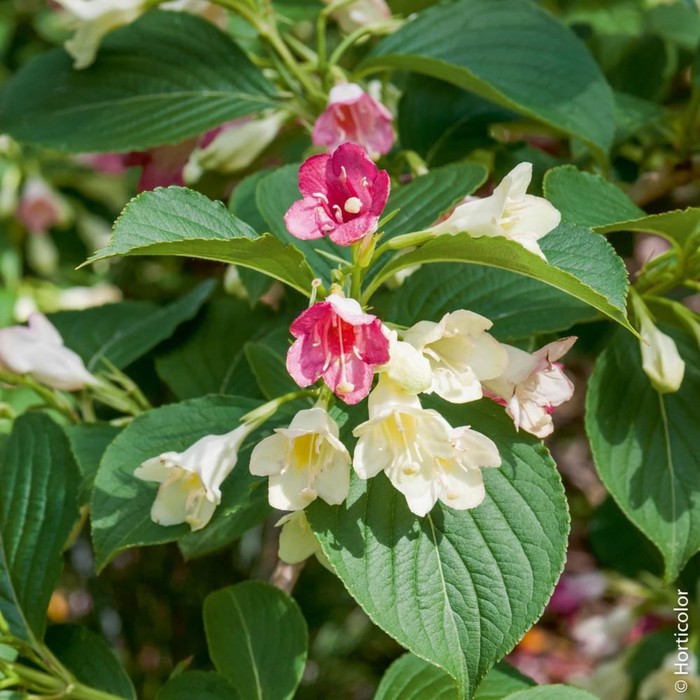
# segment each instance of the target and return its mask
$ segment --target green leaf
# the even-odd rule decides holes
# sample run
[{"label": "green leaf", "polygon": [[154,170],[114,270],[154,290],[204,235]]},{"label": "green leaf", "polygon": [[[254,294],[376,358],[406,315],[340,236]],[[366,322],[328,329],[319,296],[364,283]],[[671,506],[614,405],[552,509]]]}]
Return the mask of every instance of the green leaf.
[{"label": "green leaf", "polygon": [[366,300],[385,281],[401,270],[414,265],[438,262],[456,262],[489,266],[524,275],[552,286],[592,306],[627,328],[631,328],[626,318],[627,273],[622,261],[602,237],[594,235],[590,230],[563,223],[538,242],[548,262],[514,242],[502,237],[474,238],[466,233],[438,236],[413,251],[394,258],[378,271],[364,292]]},{"label": "green leaf", "polygon": [[569,686],[560,684],[539,686],[516,692],[507,696],[507,700],[598,700],[595,696],[586,691]]},{"label": "green leaf", "polygon": [[185,671],[169,680],[157,693],[156,700],[181,700],[188,698],[199,700],[243,700],[235,687],[223,676],[216,673],[197,671]]},{"label": "green leaf", "polygon": [[504,662],[500,662],[488,673],[478,687],[474,700],[500,700],[503,698],[510,697],[510,694],[527,688],[535,685],[534,681],[521,673],[515,668]]},{"label": "green leaf", "polygon": [[64,430],[69,440],[74,457],[82,475],[82,479],[77,500],[81,505],[86,504],[89,500],[95,477],[100,461],[107,447],[120,432],[122,428],[106,424],[95,424],[84,423],[66,426]]},{"label": "green leaf", "polygon": [[579,171],[573,166],[568,165],[551,169],[545,177],[544,186],[547,198],[560,210],[565,220],[592,228],[599,233],[608,233],[616,231],[633,231],[655,233],[683,246],[690,241],[691,237],[700,232],[700,208],[694,207],[649,215],[635,205],[629,197],[615,185],[596,175]]},{"label": "green leaf", "polygon": [[380,42],[361,67],[367,70],[381,68],[406,69],[432,76],[461,87],[497,104],[544,123],[555,129],[580,139],[600,154],[606,152],[612,144],[614,104],[612,92],[596,63],[576,36],[547,13],[531,3],[518,0],[460,0],[458,2],[429,9]]},{"label": "green leaf", "polygon": [[103,368],[101,361],[104,357],[118,369],[122,369],[146,354],[160,343],[170,337],[179,325],[194,317],[211,294],[215,285],[213,279],[202,283],[178,300],[161,307],[149,303],[128,301],[76,311],[62,311],[50,315],[50,319],[62,335],[66,345],[81,356],[89,370],[95,371]]},{"label": "green leaf", "polygon": [[256,393],[255,380],[246,362],[243,347],[246,341],[259,335],[260,327],[269,323],[271,315],[260,310],[252,311],[245,302],[227,298],[213,300],[205,309],[194,328],[189,328],[183,341],[156,358],[156,369],[160,377],[169,387],[180,401],[212,393],[248,395]]},{"label": "green leaf", "polygon": [[382,474],[366,482],[353,478],[347,502],[336,508],[317,501],[307,509],[308,519],[339,578],[373,621],[415,655],[442,668],[455,679],[461,696],[471,697],[478,684],[495,663],[507,653],[540,616],[563,566],[568,532],[568,517],[564,491],[555,466],[544,446],[534,438],[517,435],[512,424],[501,409],[488,400],[457,407],[434,401],[429,404],[438,408],[453,426],[468,425],[494,439],[503,460],[501,469],[484,469],[487,499],[473,510],[458,511],[438,505],[423,519],[409,512],[405,499]]},{"label": "green leaf", "polygon": [[477,163],[458,163],[435,169],[405,185],[393,188],[385,210],[387,214],[397,209],[399,213],[387,223],[384,229],[385,239],[413,231],[420,231],[435,223],[439,216],[449,210],[466,196],[471,194],[486,181],[488,173],[485,167]]},{"label": "green leaf", "polygon": [[446,82],[416,74],[410,74],[399,105],[397,124],[402,149],[416,151],[431,165],[439,165],[459,160],[477,148],[489,146],[495,143],[489,132],[491,125],[497,122],[511,121],[519,116],[511,111]]},{"label": "green leaf", "polygon": [[286,355],[290,345],[291,337],[288,328],[284,327],[273,332],[256,342],[250,342],[245,345],[245,353],[249,364],[257,380],[261,391],[266,398],[271,399],[299,389],[286,368]]},{"label": "green leaf", "polygon": [[598,175],[580,171],[574,165],[564,165],[548,171],[544,181],[544,189],[546,197],[561,213],[565,220],[579,225],[594,228],[615,222],[631,220],[646,216],[645,212],[634,204],[630,198],[617,186]]},{"label": "green leaf", "polygon": [[700,549],[700,456],[692,439],[700,422],[697,397],[700,391],[700,356],[695,340],[665,325],[662,330],[673,337],[686,364],[684,379],[679,392],[659,395],[641,368],[641,353],[638,341],[627,334],[617,332],[610,345],[599,357],[589,383],[586,405],[586,428],[598,472],[606,488],[629,519],[657,546],[664,558],[667,581],[674,581],[685,562]]},{"label": "green leaf", "polygon": [[74,71],[71,59],[63,49],[55,49],[40,56],[26,66],[7,85],[2,96],[3,129],[15,138],[73,152],[124,152],[179,142],[202,133],[227,121],[273,106],[274,88],[230,38],[209,22],[186,12],[150,12],[139,20],[108,35],[103,42],[95,64],[84,70]]},{"label": "green leaf", "polygon": [[266,583],[255,581],[248,581],[213,592],[205,599],[203,615],[210,656],[217,670],[231,681],[241,696],[247,700],[284,700],[292,698],[303,674],[307,655],[308,635],[305,620],[295,601],[282,591]]},{"label": "green leaf", "polygon": [[136,692],[129,677],[108,645],[101,637],[81,625],[55,625],[47,628],[46,643],[62,664],[83,684],[118,697],[130,700],[136,700]]},{"label": "green leaf", "polygon": [[77,501],[80,473],[73,457],[68,440],[61,428],[44,413],[28,413],[17,419],[1,454],[2,474],[2,497],[0,501],[0,610],[14,635],[30,643],[43,637],[49,600],[62,568],[62,551],[68,537],[79,516]]},{"label": "green leaf", "polygon": [[491,333],[501,341],[524,338],[536,333],[550,333],[567,329],[576,323],[592,319],[598,313],[592,307],[544,283],[508,271],[487,267],[445,263],[425,266],[411,275],[398,290],[376,300],[381,316],[399,324],[410,326],[418,319],[438,321],[444,314],[463,308],[482,314],[494,322]]},{"label": "green leaf", "polygon": [[[157,484],[144,482],[134,477],[133,472],[144,461],[167,451],[181,451],[208,434],[223,434],[234,429],[243,415],[260,404],[247,398],[232,396],[211,396],[161,407],[140,415],[122,431],[106,450],[97,473],[91,503],[93,541],[97,568],[101,569],[119,552],[130,547],[171,542],[191,531],[187,524],[166,527],[155,524],[150,517],[150,511],[157,489]],[[222,487],[222,501],[210,523],[215,523],[248,503],[254,485],[261,480],[251,475],[246,467],[252,442],[239,453],[238,463]]]},{"label": "green leaf", "polygon": [[406,654],[394,661],[384,675],[373,700],[457,700],[457,689],[454,681],[449,675],[439,668],[411,654]]},{"label": "green leaf", "polygon": [[291,286],[308,296],[313,274],[302,254],[295,247],[285,244],[270,234],[259,236],[245,223],[229,213],[223,205],[187,188],[169,187],[143,193],[129,203],[115,223],[113,234],[108,246],[91,257],[87,263],[120,255],[172,255],[194,257],[240,265],[260,271]]}]

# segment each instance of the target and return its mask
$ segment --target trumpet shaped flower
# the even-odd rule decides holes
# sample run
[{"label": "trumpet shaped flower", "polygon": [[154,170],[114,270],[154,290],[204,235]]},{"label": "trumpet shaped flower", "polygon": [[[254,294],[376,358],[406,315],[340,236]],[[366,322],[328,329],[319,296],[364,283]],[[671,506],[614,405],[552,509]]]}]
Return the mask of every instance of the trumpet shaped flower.
[{"label": "trumpet shaped flower", "polygon": [[485,492],[481,467],[499,467],[501,462],[497,447],[490,439],[466,426],[454,428],[436,411],[422,408],[417,397],[403,393],[389,381],[382,379],[369,398],[369,420],[356,427],[353,433],[358,439],[353,459],[353,467],[361,478],[368,479],[384,471],[394,487],[405,496],[410,510],[416,515],[425,516],[438,500],[450,507],[460,510],[476,507],[484,500]]},{"label": "trumpet shaped flower", "polygon": [[331,89],[327,108],[318,118],[313,128],[312,139],[314,144],[334,149],[346,142],[357,144],[365,148],[370,156],[375,159],[389,152],[394,144],[393,117],[387,108],[356,84],[348,83],[337,85]]},{"label": "trumpet shaped flower", "polygon": [[448,218],[432,227],[431,231],[436,234],[454,234],[465,231],[474,237],[491,236],[499,236],[511,239],[541,257],[545,258],[537,241],[555,228],[561,220],[560,212],[546,199],[525,193],[532,177],[532,163],[519,163],[502,181],[496,188],[491,196],[479,199],[472,199],[456,207]]},{"label": "trumpet shaped flower", "polygon": [[160,483],[158,491],[150,512],[151,518],[155,523],[165,526],[188,523],[193,531],[202,529],[208,524],[221,500],[221,485],[236,465],[241,444],[254,428],[245,424],[226,434],[204,436],[182,452],[167,452],[144,462],[135,470],[134,475],[141,480]]},{"label": "trumpet shaped flower", "polygon": [[538,437],[543,438],[553,433],[552,410],[572,397],[574,390],[573,384],[563,371],[561,365],[557,362],[575,343],[577,337],[568,337],[551,343],[531,354],[509,345],[502,346],[507,353],[508,363],[502,375],[483,383],[489,396],[505,406],[508,414],[513,420],[517,429],[521,428]]},{"label": "trumpet shaped flower", "polygon": [[61,335],[46,317],[39,313],[32,313],[29,317],[27,326],[16,326],[0,329],[0,366],[20,375],[28,375],[44,385],[60,390],[75,391],[98,383],[97,379],[88,371],[80,357],[64,345]]},{"label": "trumpet shaped flower", "polygon": [[661,393],[672,393],[678,391],[682,383],[685,371],[685,363],[679,353],[676,343],[671,337],[659,330],[647,314],[641,318],[640,328],[642,363],[642,367],[655,389]]},{"label": "trumpet shaped flower", "polygon": [[429,390],[433,380],[432,369],[429,361],[419,350],[409,343],[398,339],[398,332],[385,328],[384,331],[389,339],[389,351],[390,359],[386,364],[378,368],[378,371],[384,375],[398,387],[407,393],[416,394]]},{"label": "trumpet shaped flower", "polygon": [[261,441],[252,452],[250,463],[250,472],[259,476],[269,476],[269,502],[275,508],[294,511],[301,510],[318,497],[330,504],[340,504],[347,495],[349,487],[350,455],[339,438],[338,426],[323,408],[315,407],[297,413],[288,428],[276,429],[275,434]]},{"label": "trumpet shaped flower", "polygon": [[427,393],[435,393],[447,401],[460,404],[482,398],[481,381],[497,377],[503,372],[508,358],[499,343],[486,331],[492,327],[492,321],[471,311],[459,310],[445,315],[439,322],[421,321],[406,331],[403,339],[420,351],[428,361],[432,370],[432,383]]},{"label": "trumpet shaped flower", "polygon": [[389,361],[389,342],[377,317],[364,313],[356,300],[331,294],[324,301],[316,303],[303,312],[291,325],[290,331],[296,339],[287,354],[287,370],[300,387],[310,386],[320,378],[347,404],[356,404],[370,392],[375,367]]},{"label": "trumpet shaped flower", "polygon": [[291,234],[301,239],[316,239],[328,236],[338,245],[349,245],[376,231],[380,216],[387,202],[390,188],[390,180],[387,172],[378,169],[362,146],[345,142],[332,153],[312,156],[303,163],[299,172],[299,189],[304,197],[292,205],[284,217],[287,228]]}]

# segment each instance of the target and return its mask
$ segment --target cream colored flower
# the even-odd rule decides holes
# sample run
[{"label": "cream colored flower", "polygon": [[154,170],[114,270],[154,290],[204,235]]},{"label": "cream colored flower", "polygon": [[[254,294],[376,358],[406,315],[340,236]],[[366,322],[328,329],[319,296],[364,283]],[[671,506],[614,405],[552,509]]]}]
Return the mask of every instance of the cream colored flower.
[{"label": "cream colored flower", "polygon": [[438,322],[420,321],[404,333],[404,340],[420,351],[429,361],[432,372],[432,384],[428,390],[453,403],[462,403],[482,398],[481,381],[499,376],[505,368],[507,357],[500,344],[486,332],[492,327],[491,321],[475,313],[463,309],[446,315]]},{"label": "cream colored flower", "polygon": [[236,465],[241,444],[254,428],[245,424],[226,434],[205,436],[182,452],[167,452],[146,461],[135,470],[134,475],[141,480],[161,483],[151,509],[151,518],[155,523],[165,526],[188,523],[193,531],[202,529],[207,525],[221,501],[221,485]]},{"label": "cream colored flower", "polygon": [[544,198],[526,194],[532,175],[532,163],[521,163],[508,174],[489,197],[473,199],[458,206],[446,220],[429,229],[436,234],[454,234],[465,231],[474,237],[491,236],[501,236],[516,241],[531,252],[545,259],[537,241],[555,228],[561,220],[560,212]]},{"label": "cream colored flower", "polygon": [[653,322],[649,316],[645,315],[641,318],[640,327],[642,366],[655,389],[661,393],[672,393],[678,391],[682,383],[685,370],[685,363],[680,355],[675,342],[671,337],[663,333]]},{"label": "cream colored flower", "polygon": [[430,362],[420,351],[408,342],[398,340],[398,332],[383,327],[384,333],[389,339],[389,362],[379,367],[378,371],[383,374],[407,393],[417,394],[429,390],[433,380]]},{"label": "cream colored flower", "polygon": [[322,407],[298,411],[287,429],[276,429],[275,434],[263,440],[254,448],[250,461],[250,473],[260,476],[269,476],[269,502],[275,508],[294,511],[302,509],[318,497],[330,504],[341,504],[346,497],[349,489],[350,454],[339,439],[339,427]]}]

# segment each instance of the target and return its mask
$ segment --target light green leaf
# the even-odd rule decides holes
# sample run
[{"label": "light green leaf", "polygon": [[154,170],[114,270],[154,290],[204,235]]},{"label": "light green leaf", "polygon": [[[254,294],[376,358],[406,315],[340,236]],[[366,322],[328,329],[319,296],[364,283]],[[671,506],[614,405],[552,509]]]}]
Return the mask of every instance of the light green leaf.
[{"label": "light green leaf", "polygon": [[79,491],[78,498],[80,505],[85,504],[89,501],[95,475],[102,457],[107,447],[120,432],[122,428],[106,424],[88,423],[65,426],[64,430],[69,440],[72,451],[82,475],[82,479]]},{"label": "light green leaf", "polygon": [[595,696],[588,692],[577,688],[560,684],[546,685],[519,691],[507,696],[507,700],[598,700]]},{"label": "light green leaf", "polygon": [[[140,415],[122,431],[106,450],[96,476],[91,505],[93,542],[95,549],[96,567],[100,569],[119,552],[130,547],[170,542],[190,532],[189,526],[185,524],[168,527],[157,525],[150,519],[150,511],[157,489],[157,484],[144,482],[134,477],[134,470],[144,461],[167,451],[181,451],[208,434],[223,434],[232,430],[238,425],[240,417],[260,403],[237,396],[211,396],[161,407]],[[248,503],[255,484],[263,481],[249,474],[247,465],[250,450],[253,438],[242,450],[236,466],[222,487],[222,501],[210,523],[214,524]]]},{"label": "light green leaf", "polygon": [[255,380],[246,362],[243,347],[246,341],[260,334],[261,326],[269,325],[272,315],[262,310],[252,311],[247,303],[229,298],[214,299],[205,309],[194,328],[189,328],[184,340],[156,358],[156,371],[180,401],[212,393],[233,394],[251,396],[256,395]]},{"label": "light green leaf", "polygon": [[80,473],[63,430],[44,413],[28,413],[16,419],[11,435],[4,445],[0,459],[2,475],[2,496],[0,500],[0,611],[14,635],[28,642],[42,639],[46,622],[46,613],[51,594],[62,569],[62,551],[68,537],[79,516],[77,500]]},{"label": "light green leaf", "polygon": [[413,251],[394,258],[378,271],[364,292],[366,300],[385,281],[401,270],[414,265],[437,262],[458,262],[499,268],[535,279],[554,287],[590,305],[624,326],[630,328],[626,316],[627,275],[623,262],[604,239],[583,228],[563,223],[538,242],[548,262],[514,242],[501,237],[473,238],[467,233],[438,236]]},{"label": "light green leaf", "polygon": [[202,283],[178,300],[161,307],[149,303],[128,301],[75,311],[62,311],[50,315],[50,319],[59,331],[66,345],[80,355],[90,371],[103,370],[102,359],[106,359],[118,369],[122,369],[146,354],[160,343],[170,337],[179,325],[194,317],[211,294],[215,285],[213,279]]},{"label": "light green leaf", "polygon": [[206,599],[204,605],[204,622],[210,656],[219,673],[227,677],[245,700],[285,700],[293,697],[304,670],[307,652],[308,634],[305,620],[295,601],[282,591],[266,583],[255,581],[248,581],[213,592]]},{"label": "light green leaf", "polygon": [[561,213],[565,221],[593,228],[616,222],[637,219],[646,215],[620,188],[598,175],[581,171],[572,165],[564,165],[548,171],[544,180],[544,191],[547,198]]},{"label": "light green leaf", "polygon": [[639,342],[629,335],[618,331],[609,347],[600,355],[589,383],[586,405],[586,428],[598,473],[609,492],[629,519],[658,547],[664,557],[667,581],[674,580],[685,563],[700,547],[700,455],[693,440],[700,418],[697,398],[700,392],[700,354],[694,339],[670,327],[663,327],[663,331],[673,337],[686,364],[684,380],[678,392],[661,395],[657,392],[642,369]]},{"label": "light green leaf", "polygon": [[104,639],[83,626],[75,625],[55,625],[48,628],[46,636],[46,643],[59,660],[82,684],[117,697],[129,700],[136,700],[136,692],[129,677]]},{"label": "light green leaf", "polygon": [[508,653],[541,614],[564,564],[569,519],[563,488],[555,466],[541,442],[517,433],[502,410],[487,400],[458,407],[430,401],[454,426],[468,425],[494,439],[503,461],[500,469],[484,469],[487,499],[474,510],[458,511],[438,505],[423,519],[409,512],[405,499],[382,474],[366,482],[354,477],[347,501],[337,508],[316,501],[307,510],[308,519],[336,573],[372,620],[412,653],[446,670],[457,682],[460,696],[471,697],[480,681],[498,660]]},{"label": "light green leaf", "polygon": [[527,688],[535,685],[534,681],[521,673],[515,668],[504,662],[499,662],[486,676],[479,685],[474,700],[502,700],[503,698],[510,697],[510,694]]},{"label": "light green leaf", "polygon": [[199,700],[244,700],[234,686],[222,675],[213,672],[191,671],[185,671],[169,680],[157,693],[156,700],[182,700],[189,698]]},{"label": "light green leaf", "polygon": [[431,8],[382,41],[360,67],[366,69],[388,68],[412,70],[455,84],[482,97],[584,141],[600,154],[606,152],[612,143],[614,104],[612,92],[596,63],[576,36],[547,13],[532,3],[519,0],[460,0],[455,3]]},{"label": "light green leaf", "polygon": [[84,70],[74,71],[71,59],[63,49],[55,49],[38,57],[19,72],[7,85],[2,96],[3,130],[15,138],[73,152],[124,152],[179,142],[202,133],[227,121],[273,106],[274,88],[230,38],[209,22],[186,12],[151,12],[136,22],[112,33],[105,38],[95,64]]},{"label": "light green leaf", "polygon": [[442,263],[425,266],[410,276],[400,288],[382,297],[375,297],[375,303],[382,317],[399,324],[410,326],[418,319],[439,321],[442,316],[457,309],[467,309],[483,315],[494,322],[491,332],[497,339],[504,341],[528,337],[535,333],[549,333],[564,330],[579,322],[593,319],[597,313],[592,307],[546,284],[508,271],[482,266],[465,266],[458,264]]},{"label": "light green leaf", "polygon": [[565,220],[592,228],[599,233],[608,233],[616,231],[631,231],[655,233],[683,246],[700,231],[700,208],[692,207],[682,210],[675,210],[658,214],[648,215],[633,202],[621,189],[597,175],[580,171],[573,166],[568,165],[551,169],[545,176],[544,187],[547,198],[560,210]]},{"label": "light green leaf", "polygon": [[229,213],[223,205],[187,188],[168,187],[144,193],[130,202],[115,223],[113,234],[108,246],[91,257],[88,262],[121,255],[171,255],[195,257],[240,265],[260,271],[291,286],[308,296],[313,274],[302,254],[294,247],[283,243],[272,235],[257,235],[248,225]]},{"label": "light green leaf", "polygon": [[373,700],[458,700],[457,690],[454,680],[449,675],[439,668],[411,654],[405,654],[393,663],[385,673],[375,695]]}]

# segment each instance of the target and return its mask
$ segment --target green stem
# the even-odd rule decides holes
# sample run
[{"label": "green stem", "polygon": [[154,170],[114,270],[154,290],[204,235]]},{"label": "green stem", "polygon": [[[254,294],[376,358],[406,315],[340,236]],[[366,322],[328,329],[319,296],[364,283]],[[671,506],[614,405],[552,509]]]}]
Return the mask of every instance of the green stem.
[{"label": "green stem", "polygon": [[366,35],[371,35],[372,31],[364,27],[362,27],[357,29],[343,39],[341,42],[332,53],[328,62],[332,66],[337,64],[344,53],[362,38]]},{"label": "green stem", "polygon": [[29,388],[41,397],[44,401],[47,407],[52,408],[66,415],[71,422],[77,423],[79,419],[72,407],[64,397],[55,390],[53,390],[41,384],[28,375],[20,375],[4,371],[0,371],[0,382],[8,384],[12,386],[25,386]]}]

